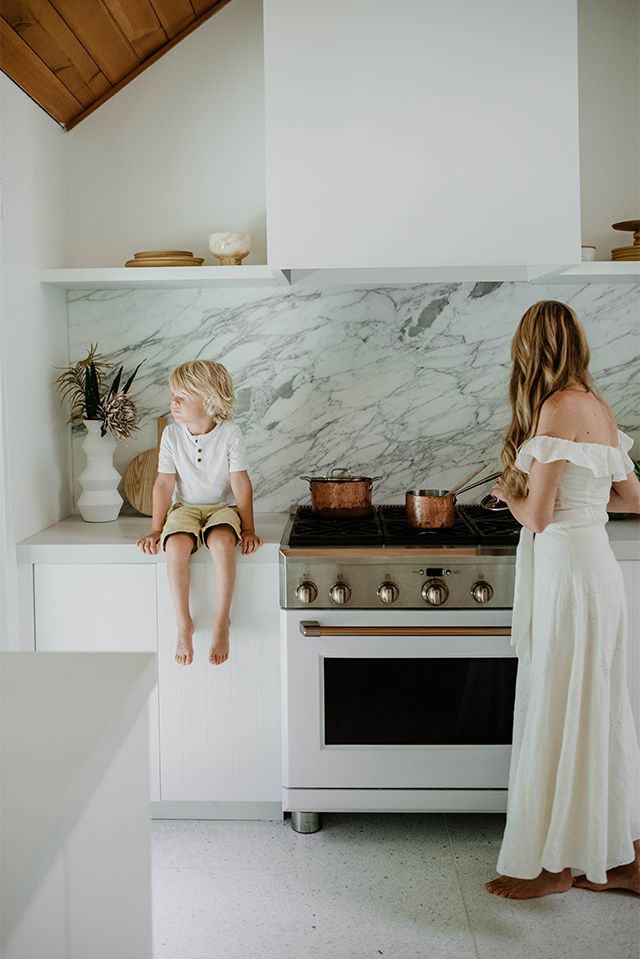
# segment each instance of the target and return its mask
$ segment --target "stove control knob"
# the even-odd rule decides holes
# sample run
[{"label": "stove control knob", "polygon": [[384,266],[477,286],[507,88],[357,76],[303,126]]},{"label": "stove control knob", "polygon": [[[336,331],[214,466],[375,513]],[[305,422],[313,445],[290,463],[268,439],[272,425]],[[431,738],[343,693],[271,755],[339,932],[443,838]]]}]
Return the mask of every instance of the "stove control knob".
[{"label": "stove control knob", "polygon": [[330,596],[333,602],[339,605],[343,605],[348,602],[351,595],[351,591],[349,587],[346,583],[340,582],[333,585],[330,590]]},{"label": "stove control knob", "polygon": [[301,583],[296,590],[296,598],[302,603],[306,605],[313,603],[317,597],[318,591],[315,585],[308,581]]},{"label": "stove control knob", "polygon": [[389,581],[385,581],[380,586],[377,592],[377,594],[381,602],[385,605],[393,604],[398,598],[399,594],[399,590],[395,583]]},{"label": "stove control knob", "polygon": [[425,581],[421,593],[423,600],[431,605],[436,606],[442,605],[447,599],[449,595],[449,589],[443,581],[436,579]]},{"label": "stove control knob", "polygon": [[471,592],[474,600],[480,604],[485,604],[493,597],[493,589],[490,584],[484,581],[477,581],[472,587]]}]

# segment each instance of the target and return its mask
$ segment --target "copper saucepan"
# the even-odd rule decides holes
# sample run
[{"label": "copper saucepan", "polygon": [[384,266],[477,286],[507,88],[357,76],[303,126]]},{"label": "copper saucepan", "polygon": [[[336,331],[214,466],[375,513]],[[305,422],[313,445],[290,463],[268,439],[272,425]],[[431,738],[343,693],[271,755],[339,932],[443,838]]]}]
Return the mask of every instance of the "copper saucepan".
[{"label": "copper saucepan", "polygon": [[493,481],[502,475],[502,471],[488,476],[470,485],[467,481],[487,467],[489,460],[459,483],[452,490],[432,489],[421,489],[407,491],[405,495],[405,505],[408,522],[412,527],[430,529],[449,528],[455,525],[456,515],[456,493],[462,493],[481,485]]},{"label": "copper saucepan", "polygon": [[311,502],[312,510],[330,517],[358,517],[367,515],[372,509],[372,488],[374,483],[383,477],[354,476],[349,468],[333,468],[327,476],[301,476],[300,478],[309,482],[311,494]]}]

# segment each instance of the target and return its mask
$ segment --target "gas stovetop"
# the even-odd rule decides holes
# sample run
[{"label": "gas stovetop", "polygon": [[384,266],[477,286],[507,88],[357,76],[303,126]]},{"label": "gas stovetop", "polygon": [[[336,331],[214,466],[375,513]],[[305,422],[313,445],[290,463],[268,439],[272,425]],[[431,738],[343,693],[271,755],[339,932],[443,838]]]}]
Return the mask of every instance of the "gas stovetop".
[{"label": "gas stovetop", "polygon": [[399,547],[422,548],[441,547],[516,546],[521,526],[509,511],[491,512],[478,505],[458,506],[456,510],[456,522],[453,527],[442,529],[417,529],[409,525],[403,505],[383,505],[373,508],[370,514],[361,518],[332,518],[315,513],[310,506],[299,506],[283,535],[282,546],[291,548],[350,547]]},{"label": "gas stovetop", "polygon": [[404,506],[383,504],[361,518],[332,518],[320,515],[307,506],[298,507],[286,527],[280,547],[280,594],[282,607],[288,609],[345,607],[359,609],[410,609],[442,607],[453,609],[510,608],[513,600],[514,559],[521,526],[508,511],[492,512],[475,505],[458,507],[454,528],[415,530],[407,521]]}]

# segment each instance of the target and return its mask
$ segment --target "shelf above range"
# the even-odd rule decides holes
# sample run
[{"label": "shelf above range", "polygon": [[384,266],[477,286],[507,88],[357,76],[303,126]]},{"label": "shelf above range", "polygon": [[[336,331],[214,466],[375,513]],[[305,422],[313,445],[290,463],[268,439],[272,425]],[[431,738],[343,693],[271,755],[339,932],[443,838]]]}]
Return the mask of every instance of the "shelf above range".
[{"label": "shelf above range", "polygon": [[89,289],[97,290],[112,289],[155,289],[255,287],[289,287],[289,279],[283,271],[260,265],[232,266],[109,268],[48,269],[41,271],[40,280],[44,284],[70,290]]},{"label": "shelf above range", "polygon": [[250,287],[273,288],[327,288],[339,286],[396,286],[448,282],[507,282],[521,281],[538,284],[640,283],[640,262],[619,262],[601,261],[561,267],[460,267],[388,268],[299,270],[285,271],[264,265],[181,267],[48,269],[41,271],[40,278],[43,284],[70,290],[215,288]]}]

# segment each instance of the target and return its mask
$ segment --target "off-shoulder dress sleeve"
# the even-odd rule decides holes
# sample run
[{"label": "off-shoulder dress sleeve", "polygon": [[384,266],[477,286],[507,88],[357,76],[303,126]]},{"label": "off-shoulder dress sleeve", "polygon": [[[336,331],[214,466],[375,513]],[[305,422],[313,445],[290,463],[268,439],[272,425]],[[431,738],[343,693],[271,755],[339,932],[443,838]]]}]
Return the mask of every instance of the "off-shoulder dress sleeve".
[{"label": "off-shoulder dress sleeve", "polygon": [[514,466],[529,474],[534,458],[543,464],[563,460],[591,470],[597,478],[610,476],[613,481],[621,481],[626,479],[628,474],[634,470],[634,464],[628,454],[633,444],[633,439],[618,429],[618,446],[608,446],[592,443],[577,442],[563,438],[540,435],[532,437],[523,443],[519,449]]}]

